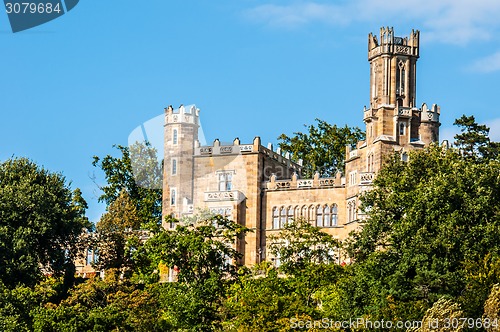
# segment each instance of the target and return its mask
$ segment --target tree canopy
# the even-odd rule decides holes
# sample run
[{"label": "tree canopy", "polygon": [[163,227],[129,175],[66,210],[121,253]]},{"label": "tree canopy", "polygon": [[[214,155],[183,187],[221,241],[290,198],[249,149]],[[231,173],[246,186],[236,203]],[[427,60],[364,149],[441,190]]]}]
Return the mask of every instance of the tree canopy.
[{"label": "tree canopy", "polygon": [[[140,183],[150,185],[153,178],[146,176],[144,182],[132,180],[133,158],[127,156],[128,150],[124,148],[121,158],[96,158],[95,165],[104,168],[109,183],[103,187],[107,209],[97,226],[97,237],[107,244],[100,244],[100,261],[106,269],[105,278],[81,280],[68,289],[59,274],[70,271],[71,247],[86,221],[84,217],[85,203],[78,190],[71,192],[61,175],[48,172],[26,160],[14,159],[0,165],[0,330],[5,331],[216,331],[288,331],[293,329],[366,331],[373,330],[366,325],[335,327],[328,324],[354,320],[423,322],[422,327],[412,326],[407,331],[437,330],[430,325],[452,319],[476,318],[456,330],[498,330],[500,290],[500,162],[497,157],[495,143],[489,140],[487,127],[476,124],[473,118],[466,117],[456,121],[466,129],[457,137],[456,149],[433,146],[411,153],[405,162],[397,152],[389,158],[375,179],[373,189],[361,195],[362,207],[367,216],[362,228],[352,234],[346,243],[340,243],[305,220],[294,220],[266,240],[268,250],[277,260],[264,262],[251,268],[240,266],[238,248],[248,229],[225,218],[205,212],[191,219],[169,220],[177,227],[167,230],[157,228],[141,240],[135,230],[144,228],[144,221],[160,222],[146,207],[151,202],[161,202],[156,191],[141,191]],[[42,281],[41,267],[60,272]],[[149,158],[135,166],[140,170],[158,164]],[[174,282],[166,282],[165,274],[173,271]],[[339,265],[339,253],[344,259],[346,252],[350,259]],[[64,229],[71,230],[68,237],[61,238]],[[149,149],[143,147],[137,150],[142,154]],[[476,324],[482,316],[482,329]]]},{"label": "tree canopy", "polygon": [[319,172],[322,176],[327,177],[334,176],[338,172],[344,173],[346,146],[355,144],[360,140],[364,139],[365,135],[361,129],[354,127],[332,125],[320,119],[316,119],[317,125],[304,125],[307,129],[307,133],[297,132],[292,136],[283,134],[278,137],[279,141],[279,146],[283,152],[289,152],[292,158],[296,160],[303,159],[303,164],[302,177],[312,177],[315,172]]},{"label": "tree canopy", "polygon": [[464,156],[469,157],[492,159],[498,158],[500,151],[500,143],[491,141],[488,135],[489,135],[490,128],[485,125],[481,125],[476,122],[474,116],[469,116],[464,115],[454,121],[454,125],[460,127],[461,133],[456,135],[454,144],[461,151]]},{"label": "tree canopy", "polygon": [[107,184],[99,186],[103,193],[99,198],[100,201],[105,202],[108,207],[118,198],[123,190],[126,190],[130,199],[136,207],[137,213],[141,221],[141,227],[157,231],[161,226],[161,219],[162,211],[161,207],[162,197],[162,163],[158,161],[156,149],[149,144],[135,143],[129,147],[125,147],[120,145],[115,146],[121,154],[120,158],[108,155],[103,158],[94,155],[93,166],[100,168],[104,173]]},{"label": "tree canopy", "polygon": [[[456,150],[432,146],[424,150],[412,152],[409,157],[409,162],[403,162],[397,153],[380,172],[374,182],[374,188],[362,197],[362,208],[368,211],[369,217],[359,232],[354,235],[348,248],[356,266],[356,270],[365,284],[363,292],[374,295],[367,302],[357,303],[356,307],[389,308],[388,297],[413,313],[414,317],[421,315],[424,309],[442,296],[460,297],[467,287],[467,262],[481,261],[488,254],[500,255],[500,215],[499,211],[500,201],[500,163],[494,160],[485,163],[462,157]],[[465,308],[472,314],[479,315],[482,309],[468,304]]]},{"label": "tree canopy", "polygon": [[8,160],[0,164],[0,281],[9,288],[19,285],[32,286],[42,278],[43,273],[50,273],[60,275],[66,272],[70,278],[74,271],[73,261],[78,253],[78,242],[80,234],[87,228],[92,227],[84,215],[87,206],[79,190],[72,191],[61,174],[49,172],[28,159],[19,158]]}]

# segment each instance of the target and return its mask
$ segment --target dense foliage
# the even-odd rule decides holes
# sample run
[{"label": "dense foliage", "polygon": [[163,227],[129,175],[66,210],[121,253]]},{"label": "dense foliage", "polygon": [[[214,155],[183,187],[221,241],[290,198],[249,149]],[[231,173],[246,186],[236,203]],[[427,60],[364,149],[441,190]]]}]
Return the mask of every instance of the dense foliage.
[{"label": "dense foliage", "polygon": [[117,145],[116,147],[122,155],[119,157],[108,155],[102,158],[94,155],[93,166],[100,168],[104,173],[107,184],[99,186],[103,193],[99,198],[100,201],[105,202],[108,207],[118,198],[123,190],[126,191],[130,199],[136,207],[137,214],[141,221],[143,227],[157,231],[161,225],[162,177],[162,168],[161,164],[158,160],[156,149],[149,144],[136,143],[128,147]]},{"label": "dense foliage", "polygon": [[320,119],[316,119],[318,125],[307,125],[307,133],[297,132],[292,136],[287,136],[285,133],[279,136],[279,146],[283,152],[288,152],[294,160],[302,159],[304,165],[301,176],[305,178],[312,178],[315,172],[319,172],[322,177],[333,177],[338,172],[344,172],[346,149],[347,145],[352,146],[365,137],[365,134],[358,127],[353,127],[332,125]]},{"label": "dense foliage", "polygon": [[[55,271],[64,271],[68,260],[58,261],[62,243],[66,249],[77,243],[76,229],[81,230],[86,221],[83,215],[85,204],[78,191],[71,193],[60,175],[50,173],[25,160],[10,160],[0,166],[1,259],[0,272],[0,331],[277,331],[302,330],[361,331],[384,330],[367,325],[366,321],[421,321],[424,325],[408,327],[407,331],[454,331],[481,330],[498,331],[500,302],[500,162],[497,158],[496,143],[489,141],[487,128],[464,116],[456,122],[463,129],[452,149],[435,146],[411,153],[405,162],[398,153],[389,158],[375,180],[373,189],[362,196],[363,208],[368,217],[363,227],[342,244],[304,220],[287,223],[281,232],[270,238],[269,254],[276,259],[250,268],[237,265],[241,257],[236,248],[250,230],[227,219],[204,212],[196,218],[181,221],[168,220],[177,226],[170,230],[150,229],[145,225],[157,223],[157,211],[152,208],[147,216],[145,206],[160,198],[154,189],[137,188],[132,176],[126,149],[121,158],[107,157],[101,165],[106,170],[108,185],[103,186],[108,209],[97,225],[94,239],[99,243],[100,258],[98,267],[104,269],[106,278],[79,279],[72,288],[56,273],[43,280],[40,267],[49,266]],[[65,222],[76,227],[64,241],[56,236],[61,230],[50,229],[54,225],[60,226],[61,216]],[[476,319],[453,329],[436,329],[432,325],[466,318]],[[331,323],[362,319],[366,323],[336,327]],[[56,250],[55,260],[49,260],[37,251]],[[491,325],[478,327],[477,319]],[[63,250],[64,257],[71,257],[68,250]],[[345,255],[349,255],[348,264],[343,264]]]},{"label": "dense foliage", "polygon": [[11,289],[17,285],[26,286],[33,286],[41,279],[44,272],[59,275],[65,274],[70,280],[74,272],[74,266],[73,261],[79,251],[78,240],[85,227],[91,227],[84,215],[87,206],[79,190],[71,191],[62,175],[57,173],[52,173],[23,158],[8,160],[0,164],[0,283]]}]

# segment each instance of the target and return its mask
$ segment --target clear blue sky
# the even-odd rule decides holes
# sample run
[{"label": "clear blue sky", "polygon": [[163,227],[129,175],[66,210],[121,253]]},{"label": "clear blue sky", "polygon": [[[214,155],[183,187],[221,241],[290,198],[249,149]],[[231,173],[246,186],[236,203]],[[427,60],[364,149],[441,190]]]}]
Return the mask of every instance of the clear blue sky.
[{"label": "clear blue sky", "polygon": [[102,182],[102,176],[91,165],[93,155],[115,154],[112,144],[127,144],[128,135],[140,124],[162,113],[165,106],[194,103],[201,109],[202,123],[207,140],[231,141],[238,136],[242,142],[250,142],[254,136],[261,136],[263,143],[272,142],[283,132],[290,134],[318,118],[341,125],[362,126],[362,109],[369,97],[367,50],[367,33],[379,31],[380,26],[394,26],[396,36],[407,36],[412,28],[421,30],[421,57],[418,63],[418,103],[441,104],[442,138],[453,136],[452,120],[463,114],[474,114],[478,120],[491,126],[493,138],[500,139],[500,112],[495,103],[500,90],[500,2],[441,0],[407,1],[369,0],[331,1],[164,1],[82,0],[71,12],[49,23],[24,32],[12,34],[6,13],[0,14],[1,61],[0,90],[1,129],[0,134],[0,161],[15,156],[28,157],[52,171],[62,172],[75,188],[80,186],[90,206],[88,216],[96,222],[105,208],[97,203],[97,188],[89,176],[95,171]]}]

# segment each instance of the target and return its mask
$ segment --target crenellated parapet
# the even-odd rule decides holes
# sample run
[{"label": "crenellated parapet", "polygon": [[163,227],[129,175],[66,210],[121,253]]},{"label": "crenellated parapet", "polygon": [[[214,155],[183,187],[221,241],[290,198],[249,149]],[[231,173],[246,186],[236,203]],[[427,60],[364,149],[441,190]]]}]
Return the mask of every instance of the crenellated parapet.
[{"label": "crenellated parapet", "polygon": [[394,31],[392,27],[382,27],[380,30],[380,40],[374,35],[371,32],[368,37],[368,56],[369,60],[375,57],[383,54],[394,55],[400,54],[401,55],[412,56],[419,57],[419,30],[412,30],[409,37],[397,37],[394,35]]},{"label": "crenellated parapet", "polygon": [[241,144],[241,143],[238,137],[230,144],[221,143],[219,139],[215,139],[212,145],[200,146],[198,141],[195,142],[194,156],[217,156],[245,154],[261,153],[283,165],[298,172],[302,169],[302,159],[297,162],[292,160],[290,154],[288,153],[283,154],[280,148],[278,148],[273,152],[272,144],[268,144],[268,148],[261,145],[260,137],[255,137],[251,144]]},{"label": "crenellated parapet", "polygon": [[437,104],[433,104],[431,108],[428,107],[426,103],[423,103],[422,107],[421,108],[421,122],[430,122],[439,123],[440,112],[440,108]]},{"label": "crenellated parapet", "polygon": [[200,109],[195,106],[194,104],[185,106],[181,104],[178,109],[174,109],[171,105],[165,108],[165,125],[172,124],[188,124],[199,125],[199,117]]}]

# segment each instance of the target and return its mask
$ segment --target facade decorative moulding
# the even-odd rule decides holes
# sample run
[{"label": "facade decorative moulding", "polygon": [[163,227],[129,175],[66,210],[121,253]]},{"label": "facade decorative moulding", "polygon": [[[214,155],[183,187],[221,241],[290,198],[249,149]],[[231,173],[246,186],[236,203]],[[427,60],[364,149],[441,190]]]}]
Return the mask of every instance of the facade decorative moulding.
[{"label": "facade decorative moulding", "polygon": [[205,192],[204,194],[204,198],[205,202],[216,201],[240,201],[244,199],[244,194],[241,192],[237,190],[232,190],[234,191],[219,191]]}]

